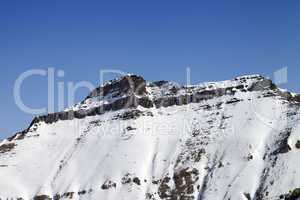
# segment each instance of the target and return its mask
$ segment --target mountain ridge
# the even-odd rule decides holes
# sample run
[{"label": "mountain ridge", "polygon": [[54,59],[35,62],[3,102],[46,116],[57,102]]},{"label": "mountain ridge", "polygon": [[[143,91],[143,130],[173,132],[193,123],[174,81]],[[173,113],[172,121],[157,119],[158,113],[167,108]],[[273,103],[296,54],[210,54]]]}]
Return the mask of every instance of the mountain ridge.
[{"label": "mountain ridge", "polygon": [[[73,112],[74,106],[66,110],[39,116],[34,118],[30,124],[28,128],[23,131],[19,132],[12,136],[8,138],[10,140],[14,138],[19,134],[23,137],[24,133],[25,133],[36,123],[40,121],[44,121],[49,124],[58,120],[66,120],[76,118],[82,118],[86,116],[101,114],[105,113],[105,111],[113,110],[117,110],[128,107],[135,107],[138,105],[140,105],[147,108],[155,106],[155,107],[164,106],[170,106],[170,102],[164,105],[162,99],[166,97],[158,98],[152,101],[147,96],[142,98],[136,99],[135,96],[127,96],[124,101],[117,101],[110,104],[106,108],[105,106],[101,107],[99,106],[94,110],[88,113],[80,112],[84,110],[79,109],[78,112]],[[147,94],[146,87],[153,87],[157,86],[160,87],[166,84],[172,83],[169,81],[165,81],[165,80],[146,83],[146,80],[141,76],[133,74],[129,74],[106,82],[92,91],[80,104],[83,104],[87,100],[94,97],[102,96],[104,97],[109,94],[109,90],[114,89],[114,87],[121,87],[124,91],[120,92],[130,93],[133,95],[143,95]],[[226,80],[231,82],[238,81],[242,81],[236,86],[227,86],[227,89],[230,90],[234,88],[244,91],[246,91],[242,82],[247,82],[247,79],[253,79],[258,80],[253,83],[252,88],[248,87],[249,91],[270,89],[273,90],[277,89],[277,93],[285,98],[289,100],[300,102],[300,95],[292,93],[288,91],[281,92],[278,88],[270,79],[266,78],[261,75],[257,74],[252,75],[247,75],[239,76],[231,80]],[[202,83],[195,85],[185,86],[176,84],[177,89],[173,84],[171,90],[179,90],[181,88],[206,87],[201,85],[207,84],[207,88],[217,83],[222,83],[227,81],[220,81],[218,82],[208,82]],[[173,101],[172,105],[176,104],[179,105],[180,103],[175,101],[181,98],[182,104],[189,103],[193,103],[193,99],[188,100],[182,96],[173,95]],[[212,94],[215,95],[224,95],[224,91],[219,91],[220,94]],[[119,97],[125,93],[120,93]],[[226,91],[227,93],[226,88],[222,88]],[[193,98],[192,96],[187,98]]]}]

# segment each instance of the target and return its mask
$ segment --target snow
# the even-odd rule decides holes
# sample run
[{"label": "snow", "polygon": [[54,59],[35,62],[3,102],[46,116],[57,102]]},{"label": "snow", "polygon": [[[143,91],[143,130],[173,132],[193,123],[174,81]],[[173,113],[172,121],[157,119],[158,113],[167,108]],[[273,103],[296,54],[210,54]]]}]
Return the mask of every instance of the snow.
[{"label": "snow", "polygon": [[[296,141],[300,138],[299,113],[299,107],[290,106],[287,102],[275,96],[267,97],[262,97],[264,91],[250,92],[238,92],[234,95],[227,95],[200,102],[186,105],[147,109],[140,106],[137,109],[143,112],[151,112],[153,116],[146,115],[127,120],[115,119],[117,115],[131,110],[127,109],[106,113],[101,115],[47,124],[43,122],[39,123],[36,130],[31,130],[23,140],[3,141],[0,145],[13,142],[17,146],[10,151],[0,154],[0,166],[6,166],[0,168],[0,199],[21,197],[26,200],[42,194],[52,197],[57,194],[63,194],[67,192],[74,192],[73,199],[99,199],[104,200],[125,199],[146,199],[146,193],[153,194],[155,199],[161,199],[158,192],[160,184],[153,184],[152,181],[161,180],[167,176],[173,177],[173,174],[187,168],[191,169],[196,168],[199,172],[198,178],[194,184],[193,199],[246,199],[244,194],[248,192],[253,199],[260,187],[270,193],[262,199],[278,199],[279,195],[287,193],[295,188],[300,187],[300,171],[297,169],[300,163],[299,150],[295,148]],[[243,84],[249,86],[262,76],[254,75],[241,77],[228,81],[206,83],[185,88],[181,86],[178,95],[185,93],[189,90],[195,91],[236,86]],[[273,161],[272,152],[277,149],[278,143],[287,127],[291,127],[291,133],[288,139],[288,143],[291,148],[289,152],[277,155],[276,163],[272,166]],[[114,101],[120,97],[113,98],[108,96],[101,99],[91,98],[69,109],[85,109]],[[177,84],[168,82],[163,87],[147,86],[148,95],[153,99],[168,95],[168,91]],[[140,180],[140,186],[134,183],[122,184],[122,180],[128,173],[132,178],[137,176]],[[199,161],[191,160],[192,152],[204,148],[205,152]],[[108,180],[116,183],[116,186],[104,191],[101,187]],[[234,97],[243,100],[235,103],[225,104]],[[287,117],[288,112],[297,112],[291,117]],[[268,169],[268,175],[264,177],[265,169]],[[169,186],[174,187],[174,182],[170,181]],[[77,195],[84,190],[87,194]],[[241,82],[245,78],[250,78],[245,82]],[[206,110],[206,104],[212,107]],[[221,108],[215,105],[222,103]],[[193,136],[196,130],[199,135]]]}]

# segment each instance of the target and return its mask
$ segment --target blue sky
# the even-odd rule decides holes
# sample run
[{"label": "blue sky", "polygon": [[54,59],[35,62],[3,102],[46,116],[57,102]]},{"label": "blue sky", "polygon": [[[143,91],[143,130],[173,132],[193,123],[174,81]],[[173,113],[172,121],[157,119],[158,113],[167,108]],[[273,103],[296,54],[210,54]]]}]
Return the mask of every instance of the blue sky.
[{"label": "blue sky", "polygon": [[[282,86],[294,91],[300,91],[300,87],[298,79],[300,62],[300,14],[299,10],[300,2],[295,0],[285,1],[260,1],[256,0],[250,1],[173,1],[38,1],[32,1],[2,0],[0,4],[0,83],[1,113],[0,138],[6,137],[27,127],[33,116],[23,112],[16,106],[13,96],[13,86],[16,79],[21,73],[29,69],[45,69],[52,67],[65,71],[65,78],[55,81],[79,81],[88,80],[95,84],[98,82],[98,73],[100,69],[116,69],[142,75],[149,80],[167,79],[183,83],[185,79],[185,67],[190,66],[192,73],[192,79],[194,83],[206,81],[229,79],[238,75],[259,73],[270,77],[275,70],[288,66],[288,83]],[[47,87],[45,77],[36,76],[29,79],[23,85],[22,96],[27,105],[34,107],[46,106],[47,102]],[[83,89],[78,91],[77,100],[83,99],[88,92]]]}]

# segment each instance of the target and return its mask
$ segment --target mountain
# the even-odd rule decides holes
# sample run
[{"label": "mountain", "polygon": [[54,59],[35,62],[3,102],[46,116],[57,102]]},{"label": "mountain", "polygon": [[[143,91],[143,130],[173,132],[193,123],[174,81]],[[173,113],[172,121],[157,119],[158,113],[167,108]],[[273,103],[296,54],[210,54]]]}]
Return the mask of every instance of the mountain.
[{"label": "mountain", "polygon": [[147,82],[141,77],[136,75],[128,75],[118,79],[110,81],[92,91],[83,101],[61,112],[36,117],[27,129],[11,137],[0,142],[0,199],[34,200],[63,199],[102,200],[207,200],[222,199],[227,200],[246,199],[265,200],[282,199],[292,200],[300,197],[300,123],[300,96],[278,88],[271,80],[259,75],[241,76],[228,81],[204,83],[199,85],[182,86],[170,81]]}]

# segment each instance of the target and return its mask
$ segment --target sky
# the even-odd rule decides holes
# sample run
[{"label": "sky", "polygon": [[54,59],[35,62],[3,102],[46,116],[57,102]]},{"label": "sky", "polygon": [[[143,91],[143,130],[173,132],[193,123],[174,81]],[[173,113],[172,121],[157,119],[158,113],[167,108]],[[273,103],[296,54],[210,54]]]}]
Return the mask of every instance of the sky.
[{"label": "sky", "polygon": [[[0,96],[1,102],[0,139],[10,136],[16,132],[26,128],[34,116],[21,110],[16,104],[13,93],[15,82],[21,74],[28,70],[36,69],[45,70],[53,67],[56,73],[61,69],[64,73],[64,77],[55,76],[54,89],[57,97],[58,83],[88,81],[96,86],[99,82],[99,70],[119,70],[124,72],[142,75],[146,80],[171,80],[181,83],[185,83],[187,66],[191,71],[191,79],[193,83],[231,79],[239,75],[250,74],[261,74],[272,78],[274,72],[284,67],[288,68],[288,82],[280,86],[296,92],[300,92],[300,88],[298,76],[300,72],[300,2],[296,0],[282,1],[283,0],[221,1],[212,0],[208,1],[113,1],[76,1],[36,1],[0,0]],[[21,89],[21,96],[25,104],[34,108],[42,107],[47,105],[47,77],[35,75],[23,82]],[[76,100],[80,101],[90,92],[86,89],[82,88],[76,92]],[[60,110],[56,104],[55,110]]]}]

